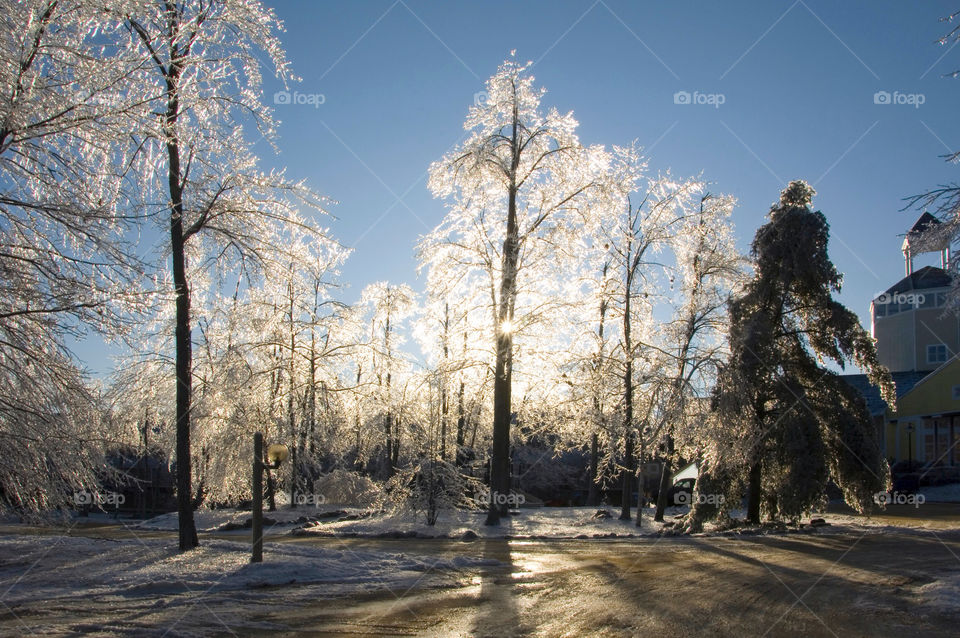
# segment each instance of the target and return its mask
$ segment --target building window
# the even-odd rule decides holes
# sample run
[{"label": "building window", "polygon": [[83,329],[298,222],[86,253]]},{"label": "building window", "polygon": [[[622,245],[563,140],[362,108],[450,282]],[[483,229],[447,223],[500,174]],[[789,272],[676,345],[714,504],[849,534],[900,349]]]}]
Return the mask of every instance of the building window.
[{"label": "building window", "polygon": [[944,363],[947,359],[947,346],[944,344],[933,344],[927,346],[927,364],[933,364]]},{"label": "building window", "polygon": [[960,385],[954,385],[952,388],[952,396],[953,400],[960,400]]}]

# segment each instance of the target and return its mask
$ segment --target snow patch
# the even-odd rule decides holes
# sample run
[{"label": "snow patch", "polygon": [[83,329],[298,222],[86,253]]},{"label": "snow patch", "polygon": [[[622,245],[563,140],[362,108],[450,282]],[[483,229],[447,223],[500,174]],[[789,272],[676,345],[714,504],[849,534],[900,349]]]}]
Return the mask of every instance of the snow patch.
[{"label": "snow patch", "polygon": [[940,611],[960,614],[960,573],[954,573],[933,582],[916,588],[924,604]]},{"label": "snow patch", "polygon": [[[597,507],[573,507],[569,508],[548,508],[522,509],[502,519],[499,526],[485,526],[486,511],[452,510],[442,511],[435,526],[427,526],[423,512],[397,511],[382,515],[376,514],[356,520],[321,522],[303,529],[300,533],[339,536],[410,538],[457,538],[468,541],[474,538],[590,538],[643,536],[660,534],[664,523],[653,522],[654,508],[646,508],[643,512],[643,527],[637,528],[635,520],[619,521],[617,511],[610,510],[612,517],[597,517]],[[672,509],[667,511],[668,517],[681,511]]]},{"label": "snow patch", "polygon": [[0,536],[0,591],[6,591],[4,602],[13,603],[81,596],[142,596],[244,589],[291,584],[324,583],[336,584],[338,593],[413,585],[427,577],[497,563],[463,556],[438,559],[378,551],[342,549],[291,544],[266,544],[263,563],[251,564],[249,544],[218,540],[206,540],[195,550],[179,554],[174,540],[142,539],[135,536],[124,540],[62,536]]}]

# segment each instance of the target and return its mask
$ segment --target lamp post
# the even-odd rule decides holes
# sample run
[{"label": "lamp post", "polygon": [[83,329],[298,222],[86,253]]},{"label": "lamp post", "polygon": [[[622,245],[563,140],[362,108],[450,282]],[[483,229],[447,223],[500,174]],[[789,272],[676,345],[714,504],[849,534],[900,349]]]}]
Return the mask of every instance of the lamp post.
[{"label": "lamp post", "polygon": [[914,426],[913,423],[907,423],[906,429],[908,436],[908,471],[912,471],[913,458],[912,445],[913,438],[912,434],[914,430]]},{"label": "lamp post", "polygon": [[263,435],[257,431],[254,435],[254,451],[252,489],[252,548],[251,563],[257,563],[262,562],[263,534],[263,473],[265,469],[277,469],[288,456],[287,446],[274,444],[267,447],[267,461],[264,462]]}]

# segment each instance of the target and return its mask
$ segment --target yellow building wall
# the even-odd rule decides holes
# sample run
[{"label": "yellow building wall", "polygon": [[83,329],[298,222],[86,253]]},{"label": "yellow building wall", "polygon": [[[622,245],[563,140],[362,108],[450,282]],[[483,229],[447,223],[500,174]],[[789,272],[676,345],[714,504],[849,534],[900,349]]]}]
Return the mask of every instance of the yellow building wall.
[{"label": "yellow building wall", "polygon": [[927,363],[927,345],[945,344],[947,346],[948,356],[955,354],[960,350],[960,320],[951,313],[945,314],[943,308],[932,308],[930,309],[919,309],[910,314],[914,314],[915,323],[916,365],[914,369],[919,370],[935,369],[938,365]]},{"label": "yellow building wall", "polygon": [[960,386],[960,358],[955,357],[919,383],[909,392],[897,400],[897,410],[892,418],[901,419],[913,416],[927,416],[960,411],[960,397],[954,399],[953,394],[953,386]]},{"label": "yellow building wall", "polygon": [[[918,459],[920,455],[918,445],[922,445],[922,420],[918,418],[915,422],[908,419],[886,424],[885,435],[885,443],[886,457],[894,462],[908,460],[908,455],[912,453],[913,459]],[[913,423],[914,427],[912,432],[908,432],[905,426],[909,423]]]},{"label": "yellow building wall", "polygon": [[[888,411],[886,417],[885,433],[886,456],[897,461],[908,459],[908,453],[912,450],[913,459],[918,460],[930,461],[920,447],[926,445],[926,435],[933,420],[929,417],[960,414],[960,395],[954,399],[954,387],[960,387],[960,358],[955,357],[920,382],[909,392],[897,399],[897,412]],[[906,427],[913,424],[913,432],[908,432]],[[946,422],[957,422],[955,416],[954,420]]]}]

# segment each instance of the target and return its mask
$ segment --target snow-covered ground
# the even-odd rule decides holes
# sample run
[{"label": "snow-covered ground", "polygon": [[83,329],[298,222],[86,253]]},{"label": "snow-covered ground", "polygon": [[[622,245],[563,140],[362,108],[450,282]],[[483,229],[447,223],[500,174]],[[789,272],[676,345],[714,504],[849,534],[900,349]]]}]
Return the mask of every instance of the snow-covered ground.
[{"label": "snow-covered ground", "polygon": [[[619,509],[611,507],[572,507],[568,508],[542,508],[518,510],[515,514],[502,520],[499,527],[484,526],[486,514],[481,511],[444,511],[434,526],[426,525],[423,513],[376,513],[354,520],[324,521],[297,529],[294,533],[332,536],[450,538],[459,538],[471,531],[481,538],[539,539],[544,538],[569,539],[629,537],[659,535],[672,525],[677,517],[686,513],[687,508],[670,508],[666,510],[665,523],[653,522],[654,508],[645,508],[643,512],[643,525],[639,529],[634,521],[622,521],[618,519]],[[831,530],[888,528],[890,522],[842,514],[814,514],[825,519]],[[610,513],[610,518],[595,516],[599,510]],[[734,511],[733,516],[743,518],[744,512]],[[710,534],[715,528],[708,524],[705,531]]]},{"label": "snow-covered ground", "polygon": [[[638,528],[633,520],[618,521],[619,510],[611,507],[572,507],[568,508],[533,508],[516,510],[514,514],[501,520],[501,525],[494,527],[485,526],[486,511],[462,510],[442,511],[435,525],[427,526],[423,512],[388,513],[352,520],[321,522],[303,529],[302,533],[329,535],[383,536],[400,535],[422,537],[459,538],[471,531],[481,538],[583,538],[620,537],[659,534],[664,524],[653,522],[653,508],[644,509],[643,527]],[[610,517],[596,517],[598,511],[608,512]],[[669,509],[668,516],[681,510]]]},{"label": "snow-covered ground", "polygon": [[331,596],[365,591],[409,588],[427,576],[455,576],[457,571],[491,563],[482,559],[463,557],[436,559],[376,551],[354,551],[346,547],[338,548],[266,543],[263,563],[250,564],[250,544],[218,540],[205,540],[198,549],[182,554],[177,552],[175,539],[141,539],[134,535],[125,540],[63,536],[0,536],[0,591],[4,604],[24,602],[83,596],[131,597],[200,592],[214,592],[291,584],[326,583]]},{"label": "snow-covered ground", "polygon": [[[659,534],[664,524],[653,522],[653,508],[644,509],[643,528],[637,528],[634,521],[618,521],[619,510],[612,507],[598,508],[610,514],[609,518],[597,518],[598,507],[520,509],[512,516],[504,518],[499,527],[484,526],[486,512],[463,510],[442,511],[436,524],[432,526],[426,525],[424,513],[376,511],[360,508],[324,506],[318,508],[278,509],[274,512],[264,512],[265,519],[272,519],[274,523],[264,523],[265,534],[284,533],[295,528],[312,533],[335,536],[379,536],[402,535],[426,538],[460,538],[469,530],[484,538],[501,538],[505,537],[584,538]],[[252,515],[247,511],[201,509],[194,513],[198,532],[221,532],[225,525],[242,526]],[[177,513],[169,513],[135,524],[136,529],[163,531],[175,531],[177,527]],[[667,510],[668,519],[683,510],[671,508]]]},{"label": "snow-covered ground", "polygon": [[960,572],[943,577],[916,589],[917,593],[924,604],[942,611],[955,613],[960,612]]},{"label": "snow-covered ground", "polygon": [[[274,512],[264,510],[264,533],[274,533],[308,521],[301,520],[314,518],[341,510],[335,507],[302,507],[295,509],[279,507]],[[198,532],[208,532],[223,531],[225,526],[241,526],[251,519],[251,512],[232,509],[219,509],[213,510],[202,508],[194,512],[195,524]],[[174,531],[178,529],[178,516],[176,512],[171,512],[141,522],[134,525],[136,529],[163,531]],[[360,512],[354,508],[354,512]]]},{"label": "snow-covered ground", "polygon": [[[481,538],[583,539],[648,536],[661,534],[679,516],[687,512],[686,507],[668,508],[666,512],[666,524],[653,521],[654,508],[644,508],[642,527],[638,528],[635,522],[618,520],[619,509],[611,507],[527,508],[514,511],[513,515],[502,519],[499,527],[484,526],[486,512],[478,510],[444,510],[433,527],[426,524],[424,512],[371,510],[362,508],[323,506],[318,508],[279,509],[274,512],[264,512],[265,520],[264,530],[267,535],[292,533],[306,535],[354,537],[462,538],[466,535]],[[250,520],[250,512],[225,509],[217,510],[200,509],[194,514],[197,527],[200,532],[223,532],[225,528],[240,528],[232,532],[238,535],[249,534],[249,528],[241,527]],[[837,513],[813,514],[814,518],[824,518],[832,531],[893,529],[893,522],[878,511],[874,518]],[[133,529],[163,531],[176,531],[178,515],[170,513],[136,524]],[[927,527],[923,518],[912,521],[895,521],[896,526]],[[732,516],[742,518],[745,512],[733,511]],[[705,531],[711,533],[715,528],[708,524]],[[598,512],[606,512],[610,517],[598,516]]]}]

